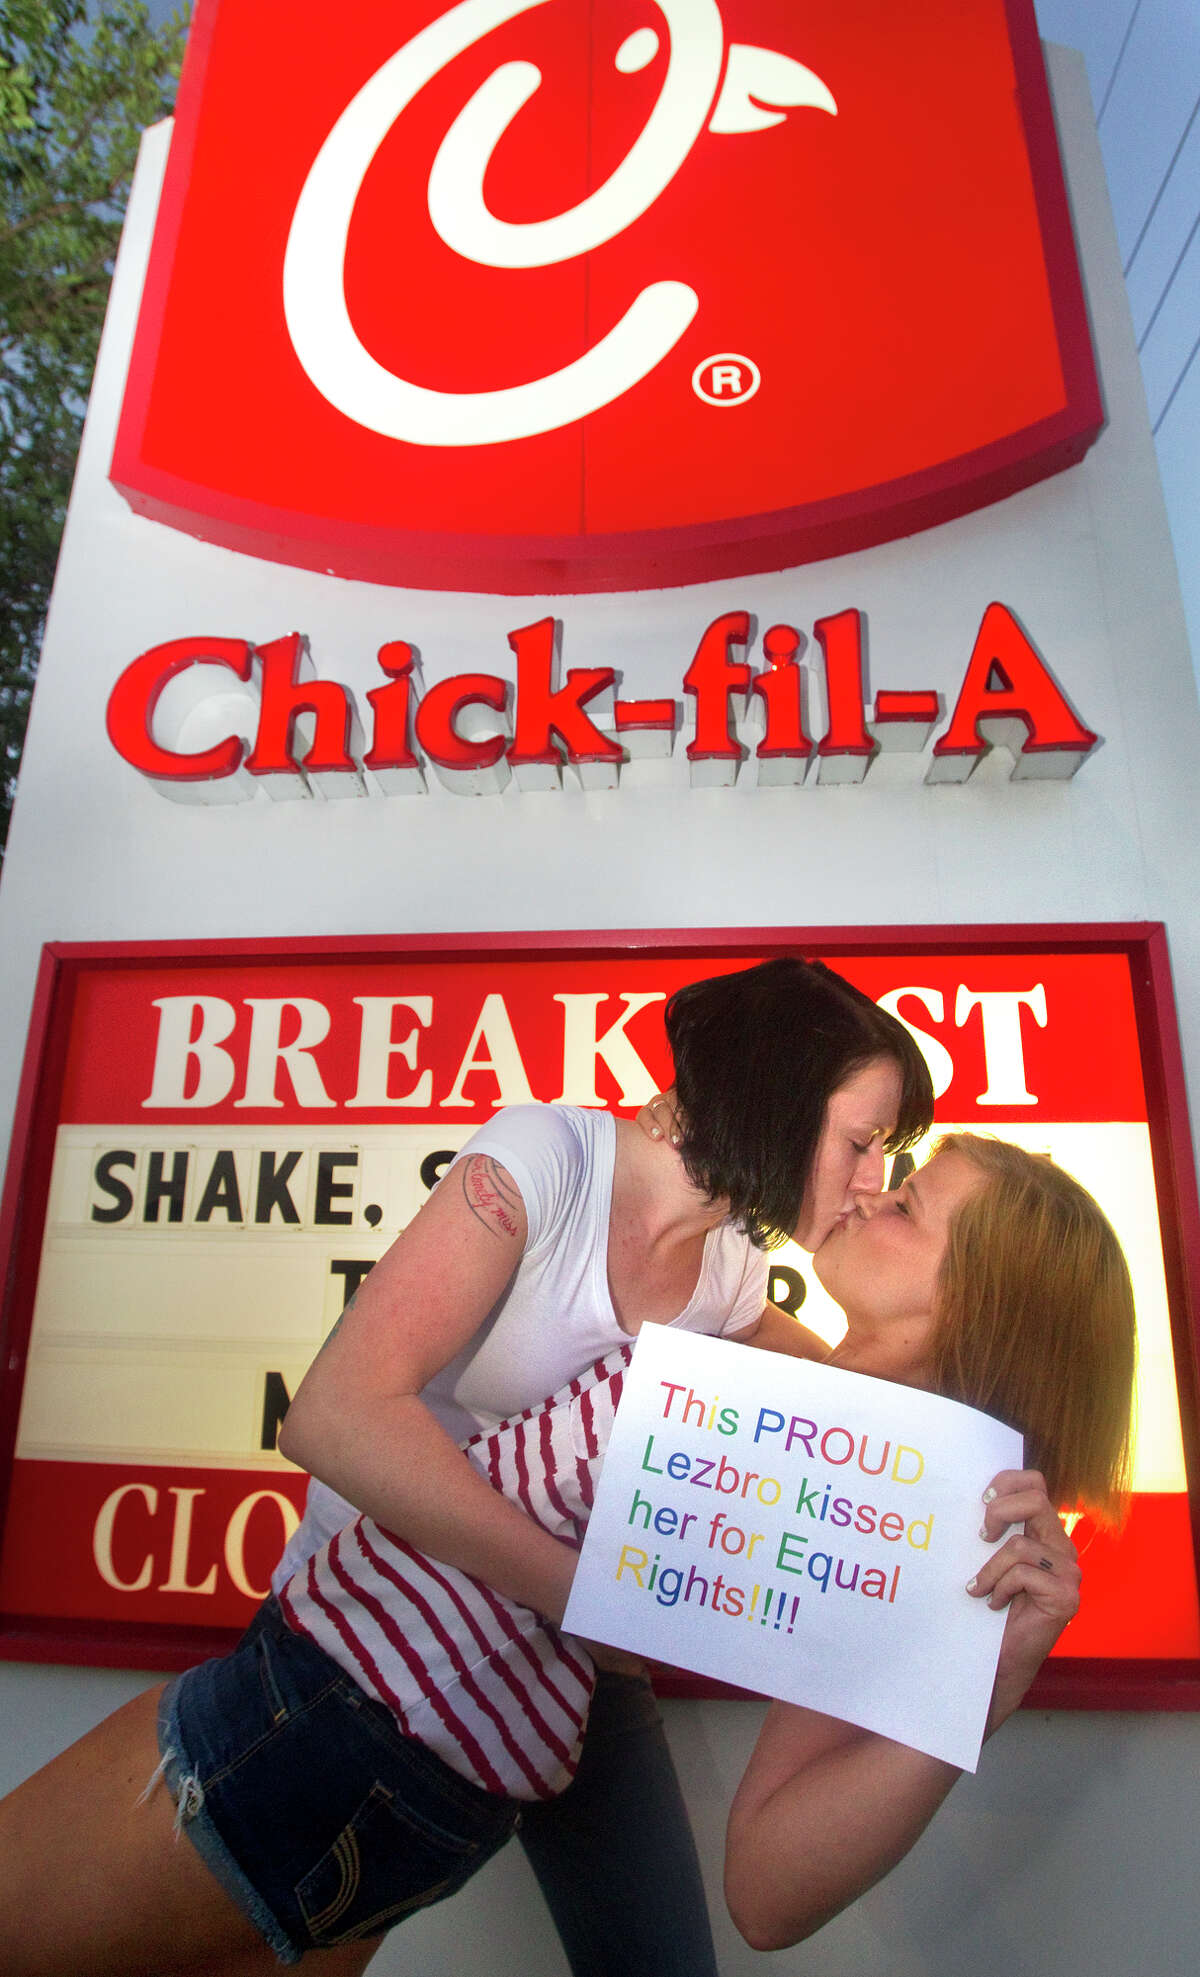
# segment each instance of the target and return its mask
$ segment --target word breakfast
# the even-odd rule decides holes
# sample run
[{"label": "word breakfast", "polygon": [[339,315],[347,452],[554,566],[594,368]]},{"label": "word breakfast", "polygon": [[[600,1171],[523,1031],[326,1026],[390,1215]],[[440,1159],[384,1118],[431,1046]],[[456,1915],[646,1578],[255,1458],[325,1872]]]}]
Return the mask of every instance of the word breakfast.
[{"label": "word breakfast", "polygon": [[[832,1588],[888,1603],[897,1601],[902,1565],[870,1563],[811,1545],[814,1523],[851,1534],[846,1543],[871,1539],[928,1553],[935,1520],[834,1493],[841,1478],[821,1475],[820,1470],[852,1470],[881,1480],[875,1489],[918,1484],[925,1472],[925,1456],[915,1447],[886,1437],[873,1444],[870,1436],[763,1405],[744,1425],[738,1408],[704,1397],[681,1382],[661,1380],[662,1420],[694,1441],[692,1447],[668,1446],[657,1432],[648,1436],[639,1466],[644,1474],[727,1498],[729,1503],[782,1512],[786,1525],[762,1516],[740,1524],[725,1510],[688,1497],[688,1507],[649,1498],[636,1487],[627,1520],[630,1527],[712,1554],[714,1564],[741,1557],[759,1573],[777,1572],[815,1581],[824,1595]],[[681,1599],[733,1618],[744,1617],[792,1632],[800,1596],[767,1586],[734,1584],[722,1574],[662,1564],[662,1556],[631,1543],[622,1546],[615,1576],[653,1594],[660,1605],[673,1606]],[[728,1452],[699,1453],[694,1445],[695,1435],[740,1436],[748,1428],[758,1462],[769,1455],[784,1477],[731,1460]],[[770,1531],[750,1528],[754,1521],[774,1524]]]}]

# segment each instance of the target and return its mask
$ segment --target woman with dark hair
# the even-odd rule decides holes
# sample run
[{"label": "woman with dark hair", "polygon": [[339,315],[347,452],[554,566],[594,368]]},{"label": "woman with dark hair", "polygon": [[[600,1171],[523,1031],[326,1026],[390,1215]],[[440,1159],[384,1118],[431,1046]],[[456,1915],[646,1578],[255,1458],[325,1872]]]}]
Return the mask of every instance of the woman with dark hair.
[{"label": "woman with dark hair", "polygon": [[[791,1237],[812,1249],[845,1203],[812,1199],[805,1217],[805,1198],[831,1095],[874,1062],[900,1073],[894,1126],[876,1151],[900,1152],[917,1143],[931,1121],[930,1080],[922,1055],[896,1020],[822,964],[779,958],[751,970],[686,985],[672,996],[664,1017],[673,1063],[673,1141],[694,1184],[710,1199],[727,1201],[729,1216],[766,1249]],[[820,1177],[822,1187],[836,1182],[832,1175]]]},{"label": "woman with dark hair", "polygon": [[[766,1303],[767,1247],[790,1236],[813,1248],[862,1195],[882,1187],[884,1153],[912,1145],[932,1119],[932,1091],[921,1055],[906,1029],[821,964],[782,959],[684,988],[667,1007],[667,1032],[679,1073],[677,1125],[657,1139],[610,1114],[557,1106],[514,1108],[480,1130],[353,1299],[294,1398],[279,1445],[315,1476],[305,1520],[274,1578],[285,1589],[361,1510],[386,1532],[540,1615],[561,1616],[573,1571],[573,1551],[487,1484],[458,1443],[543,1400],[648,1323],[677,1326],[797,1353],[810,1343],[802,1327]],[[315,1647],[304,1695],[275,1685],[263,1628],[279,1626],[273,1602],[243,1653],[180,1678],[164,1699],[141,1697],[23,1790],[23,1809],[0,1822],[5,1850],[24,1847],[68,1772],[105,1780],[100,1833],[91,1790],[73,1808],[80,1874],[102,1839],[108,1863],[90,1926],[75,1908],[95,1972],[188,1967],[177,1946],[193,1941],[195,1967],[257,1970],[245,1916],[285,1961],[302,1953],[335,1972],[360,1970],[370,1953],[355,1942],[458,1882],[513,1831],[514,1803],[461,1777],[416,1739],[381,1733],[367,1673],[367,1615],[387,1602],[383,1566],[340,1618],[358,1683]],[[521,1831],[578,1977],[715,1973],[699,1866],[648,1681],[619,1655],[597,1685],[577,1777],[560,1799],[526,1808]],[[207,1783],[241,1770],[276,1722],[311,1724],[314,1740],[295,1761],[310,1786],[303,1813],[297,1774],[241,1813],[247,1835],[276,1832],[300,1922],[285,1929],[212,1820]],[[352,1807],[317,1846],[318,1814],[350,1787],[350,1729],[386,1751]],[[0,1895],[0,1947],[12,1971],[79,1968],[44,1944],[32,1958]],[[142,1874],[147,1904],[107,1963],[101,1959],[116,1891]],[[128,1820],[113,1805],[111,1768],[146,1779],[159,1759],[165,1781]],[[432,1835],[437,1856],[456,1850],[459,1866],[430,1894],[422,1877]],[[394,1887],[382,1891],[363,1864],[367,1857],[397,1866]],[[316,1723],[335,1693],[342,1716],[315,1747]],[[411,1642],[394,1638],[385,1680],[413,1658]],[[170,1848],[172,1824],[194,1845]],[[594,1871],[602,1833],[605,1874]]]}]

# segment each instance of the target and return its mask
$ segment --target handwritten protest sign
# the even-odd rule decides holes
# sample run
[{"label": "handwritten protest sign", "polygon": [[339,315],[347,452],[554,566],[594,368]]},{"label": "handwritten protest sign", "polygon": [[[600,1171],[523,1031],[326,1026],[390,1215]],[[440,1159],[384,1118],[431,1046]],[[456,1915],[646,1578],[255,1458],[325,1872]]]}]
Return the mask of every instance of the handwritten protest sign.
[{"label": "handwritten protest sign", "polygon": [[571,1632],[828,1713],[974,1771],[977,1764],[1005,1618],[963,1590],[989,1551],[980,1537],[982,1492],[995,1472],[1023,1466],[1020,1435],[972,1409],[902,1385],[652,1325],[638,1335],[565,1618]]}]

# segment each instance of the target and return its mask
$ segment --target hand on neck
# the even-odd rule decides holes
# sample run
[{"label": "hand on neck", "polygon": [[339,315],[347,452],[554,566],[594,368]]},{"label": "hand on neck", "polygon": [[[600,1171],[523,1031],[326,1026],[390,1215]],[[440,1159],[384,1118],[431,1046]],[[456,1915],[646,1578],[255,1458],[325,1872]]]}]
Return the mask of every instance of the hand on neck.
[{"label": "hand on neck", "polygon": [[675,1235],[684,1238],[717,1227],[728,1215],[727,1203],[707,1196],[690,1178],[668,1131],[660,1129],[655,1135],[643,1122],[643,1113],[635,1121],[616,1120],[617,1144],[614,1178],[614,1211],[633,1222],[650,1240]]}]

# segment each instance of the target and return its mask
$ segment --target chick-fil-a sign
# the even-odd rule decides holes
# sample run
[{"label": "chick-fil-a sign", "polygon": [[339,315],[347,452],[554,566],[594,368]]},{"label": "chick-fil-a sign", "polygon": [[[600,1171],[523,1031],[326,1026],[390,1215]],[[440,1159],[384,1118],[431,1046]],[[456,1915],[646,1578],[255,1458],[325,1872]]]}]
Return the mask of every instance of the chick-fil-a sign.
[{"label": "chick-fil-a sign", "polygon": [[346,575],[451,588],[520,592],[638,588],[790,564],[908,532],[997,498],[1079,459],[1100,426],[1098,397],[1031,0],[978,0],[962,18],[930,0],[798,7],[787,0],[369,0],[334,15],[316,0],[200,0],[114,461],[113,479],[139,509],[226,545]]}]

